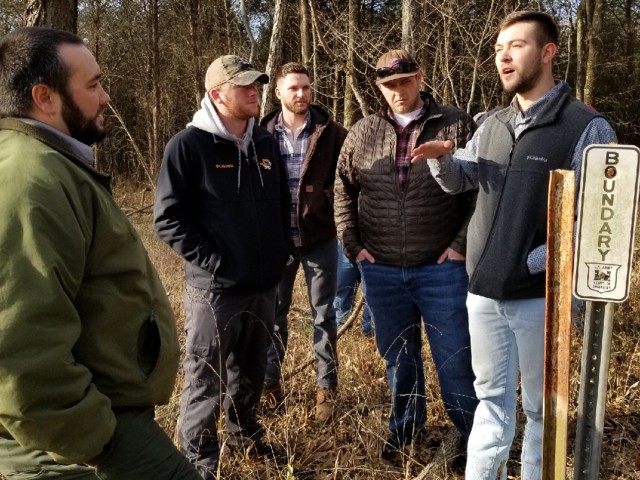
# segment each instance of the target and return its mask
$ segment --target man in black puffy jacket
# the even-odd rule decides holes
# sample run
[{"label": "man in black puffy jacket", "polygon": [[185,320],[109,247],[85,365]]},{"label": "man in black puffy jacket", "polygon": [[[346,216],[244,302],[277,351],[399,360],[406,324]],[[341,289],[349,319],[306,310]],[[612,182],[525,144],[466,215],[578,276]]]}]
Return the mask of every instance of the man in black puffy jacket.
[{"label": "man in black puffy jacket", "polygon": [[347,257],[359,263],[366,289],[366,299],[376,323],[376,342],[379,353],[384,357],[393,403],[389,423],[390,435],[383,449],[383,458],[395,458],[398,450],[423,436],[427,416],[424,371],[421,353],[423,323],[425,328],[438,375],[443,402],[449,416],[464,441],[468,438],[477,401],[474,395],[467,313],[465,303],[468,278],[465,271],[466,230],[475,193],[450,195],[443,192],[431,175],[427,164],[410,164],[412,148],[429,140],[446,139],[462,147],[472,136],[475,126],[471,117],[459,109],[438,104],[430,94],[420,91],[424,73],[415,60],[406,50],[391,50],[380,57],[377,63],[376,82],[387,103],[381,112],[364,118],[351,128],[341,151],[338,162],[335,195],[335,215],[338,235]]}]

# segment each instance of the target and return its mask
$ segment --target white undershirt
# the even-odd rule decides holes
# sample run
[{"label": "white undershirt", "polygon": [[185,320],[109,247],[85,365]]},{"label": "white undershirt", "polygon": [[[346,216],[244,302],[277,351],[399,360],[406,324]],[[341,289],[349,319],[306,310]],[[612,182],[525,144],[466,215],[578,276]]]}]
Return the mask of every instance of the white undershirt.
[{"label": "white undershirt", "polygon": [[422,111],[422,106],[420,108],[411,112],[405,114],[393,113],[396,123],[403,128],[407,126],[411,121],[415,120],[419,116]]}]

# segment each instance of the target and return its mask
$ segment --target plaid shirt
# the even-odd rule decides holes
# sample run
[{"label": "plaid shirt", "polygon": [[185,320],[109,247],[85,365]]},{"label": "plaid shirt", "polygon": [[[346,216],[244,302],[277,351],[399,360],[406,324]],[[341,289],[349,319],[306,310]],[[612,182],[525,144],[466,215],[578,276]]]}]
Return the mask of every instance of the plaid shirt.
[{"label": "plaid shirt", "polygon": [[425,101],[423,106],[418,116],[405,127],[400,126],[396,121],[392,111],[388,110],[388,116],[392,121],[396,134],[397,139],[395,161],[399,187],[403,190],[405,186],[409,170],[411,158],[411,153],[415,145],[415,143],[424,123],[424,118],[429,106],[429,102]]},{"label": "plaid shirt", "polygon": [[281,156],[286,163],[288,174],[288,181],[291,197],[291,209],[290,222],[292,239],[296,247],[301,246],[300,232],[297,219],[298,191],[305,156],[308,146],[311,131],[310,112],[306,116],[305,123],[293,133],[286,127],[282,121],[282,112],[278,117],[275,127],[277,134]]}]

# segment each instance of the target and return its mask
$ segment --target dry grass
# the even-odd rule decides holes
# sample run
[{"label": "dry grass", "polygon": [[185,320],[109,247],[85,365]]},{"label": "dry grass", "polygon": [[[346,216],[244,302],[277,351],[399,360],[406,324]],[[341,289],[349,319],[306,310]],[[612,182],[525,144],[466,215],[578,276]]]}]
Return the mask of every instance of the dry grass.
[{"label": "dry grass", "polygon": [[[286,411],[264,416],[263,420],[268,432],[268,439],[286,448],[290,459],[289,466],[278,468],[272,463],[253,463],[241,457],[222,456],[220,479],[369,479],[383,480],[410,479],[417,475],[433,456],[439,440],[449,426],[438,392],[437,378],[428,350],[425,346],[425,369],[429,410],[428,423],[432,431],[432,440],[415,452],[408,452],[401,465],[391,466],[380,459],[380,448],[387,434],[387,417],[389,409],[389,396],[384,367],[372,340],[362,337],[357,325],[343,336],[338,343],[340,363],[340,398],[337,408],[338,418],[332,425],[323,427],[316,425],[311,418],[315,389],[313,367],[292,378],[286,385],[287,394]],[[638,290],[640,275],[637,267],[634,272],[632,298],[617,310],[612,349],[608,396],[600,477],[606,479],[640,479],[640,296]],[[182,302],[183,277],[181,260],[152,234],[150,213],[144,212],[130,216],[147,247],[168,292],[181,329],[184,317]],[[312,356],[310,314],[303,282],[299,277],[294,294],[294,306],[290,315],[290,339],[284,371],[289,372]],[[573,332],[572,359],[569,462],[571,468],[582,340],[580,332]],[[162,425],[173,436],[177,419],[180,384],[179,380],[172,402],[157,411]],[[508,478],[519,478],[519,438],[514,444]],[[140,193],[131,192],[118,197],[129,211],[140,207]],[[462,478],[462,473],[448,471],[437,477],[445,479]]]},{"label": "dry grass", "polygon": [[[385,480],[410,479],[416,476],[434,455],[439,439],[449,427],[439,395],[435,371],[426,346],[424,351],[429,411],[428,423],[432,432],[430,440],[416,451],[407,451],[400,465],[391,466],[380,459],[380,448],[387,434],[387,417],[389,409],[389,396],[383,364],[372,340],[362,337],[357,326],[344,335],[338,343],[340,363],[340,397],[337,407],[338,417],[332,425],[323,427],[315,424],[311,416],[315,394],[314,369],[310,368],[290,379],[285,386],[288,394],[285,411],[263,416],[268,439],[286,449],[290,457],[289,465],[280,468],[271,462],[256,463],[239,455],[222,457],[220,477],[229,480],[279,479],[318,480]],[[609,373],[609,386],[602,451],[600,479],[640,480],[640,293],[640,268],[636,257],[630,300],[617,308]],[[130,216],[163,280],[181,330],[184,319],[182,293],[184,285],[181,259],[153,234],[149,209]],[[290,317],[290,340],[284,371],[289,372],[312,356],[310,314],[303,281],[299,279],[294,294],[294,304]],[[573,440],[575,426],[582,340],[580,332],[574,331],[572,346],[572,396],[570,410],[568,478],[572,476]],[[172,437],[176,427],[181,379],[178,380],[171,403],[158,409],[157,418]],[[142,192],[120,190],[117,197],[127,212],[139,209],[150,201],[149,194],[142,205]],[[509,470],[509,478],[518,479],[520,436],[514,443]],[[433,479],[462,479],[461,471],[446,471]]]}]

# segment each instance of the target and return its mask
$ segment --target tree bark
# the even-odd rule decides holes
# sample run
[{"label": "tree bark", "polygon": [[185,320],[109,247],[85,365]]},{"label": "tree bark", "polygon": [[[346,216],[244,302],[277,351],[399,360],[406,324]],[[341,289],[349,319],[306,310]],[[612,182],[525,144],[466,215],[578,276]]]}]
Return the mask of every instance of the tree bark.
[{"label": "tree bark", "polygon": [[348,43],[344,100],[343,123],[347,129],[355,123],[355,96],[353,92],[353,87],[356,82],[355,75],[355,59],[356,37],[359,32],[359,4],[358,0],[349,0],[348,11]]},{"label": "tree bark", "polygon": [[596,98],[598,63],[601,56],[602,46],[602,14],[604,6],[604,0],[594,0],[593,5],[593,10],[592,21],[588,33],[588,38],[589,48],[586,67],[583,102],[589,105],[594,105]]},{"label": "tree bark", "polygon": [[[273,16],[272,29],[270,41],[269,54],[266,67],[266,73],[269,75],[270,79],[274,79],[276,70],[281,61],[282,41],[282,32],[285,15],[285,6],[283,0],[276,0],[274,12]],[[275,82],[271,81],[263,87],[260,117],[263,117],[273,109],[273,91],[275,87]]]},{"label": "tree bark", "polygon": [[193,70],[193,80],[194,106],[198,106],[204,90],[204,69],[202,63],[200,44],[200,28],[201,24],[200,19],[201,0],[189,0],[189,41],[191,45],[191,49],[193,58],[192,66]]},{"label": "tree bark", "polygon": [[246,0],[240,0],[240,10],[242,19],[246,34],[251,46],[249,60],[251,63],[254,61],[255,55],[257,48],[257,43],[252,33],[249,19],[246,7]]},{"label": "tree bark", "polygon": [[150,4],[149,21],[149,29],[151,37],[150,54],[150,63],[149,67],[150,71],[151,113],[151,122],[149,136],[149,148],[151,156],[151,170],[154,175],[159,169],[162,157],[162,148],[160,118],[161,103],[160,78],[160,45],[158,0],[151,0]]},{"label": "tree bark", "polygon": [[301,56],[302,62],[305,66],[309,66],[311,59],[311,47],[309,23],[309,15],[307,1],[309,0],[299,0],[300,14],[300,40]]},{"label": "tree bark", "polygon": [[584,35],[586,28],[586,9],[585,4],[583,1],[578,8],[576,20],[576,97],[583,102],[584,94],[584,81],[585,49],[585,40]]},{"label": "tree bark", "polygon": [[402,0],[402,42],[401,40],[402,48],[404,49],[414,55],[414,40],[413,36],[414,24],[414,9],[413,0]]},{"label": "tree bark", "polygon": [[29,26],[42,26],[65,30],[75,33],[77,33],[77,16],[78,0],[28,0],[25,11],[26,24]]}]

